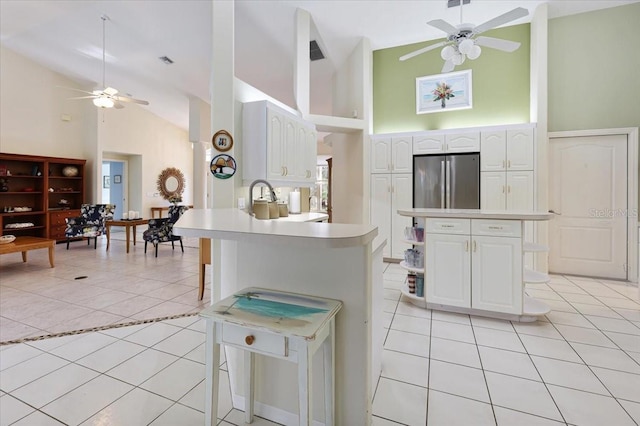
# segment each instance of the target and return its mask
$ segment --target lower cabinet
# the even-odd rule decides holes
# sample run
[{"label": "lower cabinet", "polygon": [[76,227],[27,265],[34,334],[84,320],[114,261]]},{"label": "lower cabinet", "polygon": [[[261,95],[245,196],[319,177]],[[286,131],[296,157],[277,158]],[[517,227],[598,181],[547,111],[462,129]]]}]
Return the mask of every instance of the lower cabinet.
[{"label": "lower cabinet", "polygon": [[66,240],[65,234],[66,224],[66,218],[76,217],[80,216],[80,210],[71,209],[73,210],[66,210],[54,211],[49,213],[49,233],[48,238],[60,241],[61,240]]},{"label": "lower cabinet", "polygon": [[371,174],[371,203],[370,218],[371,224],[378,227],[378,234],[388,241],[383,251],[383,256],[399,259],[403,258],[407,244],[403,242],[405,227],[412,226],[411,218],[397,214],[398,209],[410,209],[412,205],[412,174]]},{"label": "lower cabinet", "polygon": [[[435,228],[426,224],[426,267],[425,275],[426,299],[428,303],[514,314],[522,314],[523,305],[522,258],[522,237],[479,235],[469,234],[465,235],[429,232]],[[504,223],[491,224],[487,221],[482,221],[483,225],[482,229],[499,234],[504,231]],[[471,229],[468,224],[460,229]],[[456,224],[449,224],[450,228]]]}]

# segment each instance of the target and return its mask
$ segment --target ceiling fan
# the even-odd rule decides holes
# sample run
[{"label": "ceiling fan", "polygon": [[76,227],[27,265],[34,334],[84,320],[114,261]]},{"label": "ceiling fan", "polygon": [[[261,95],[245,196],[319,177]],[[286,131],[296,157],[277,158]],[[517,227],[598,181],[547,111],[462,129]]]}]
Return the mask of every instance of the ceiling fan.
[{"label": "ceiling fan", "polygon": [[452,71],[457,65],[461,65],[467,57],[471,60],[477,59],[481,53],[481,46],[512,53],[520,47],[520,43],[508,40],[478,35],[486,31],[528,15],[528,10],[521,7],[514,9],[477,26],[462,22],[462,3],[460,6],[461,24],[454,26],[440,19],[430,21],[426,23],[447,33],[447,41],[440,42],[401,56],[399,60],[404,61],[426,52],[444,46],[441,52],[441,56],[445,61],[442,71],[444,73]]},{"label": "ceiling fan", "polygon": [[103,37],[102,60],[103,69],[102,70],[102,85],[103,89],[95,90],[91,92],[79,89],[65,87],[67,89],[81,92],[89,96],[84,96],[69,98],[70,100],[85,99],[92,99],[95,106],[102,108],[110,108],[114,107],[118,109],[124,108],[121,102],[126,102],[135,103],[143,105],[149,105],[148,101],[136,99],[126,96],[117,94],[119,93],[117,89],[111,87],[107,87],[105,83],[106,56],[105,43],[106,38],[105,33],[105,26],[108,16],[105,15],[101,16],[103,26]]}]

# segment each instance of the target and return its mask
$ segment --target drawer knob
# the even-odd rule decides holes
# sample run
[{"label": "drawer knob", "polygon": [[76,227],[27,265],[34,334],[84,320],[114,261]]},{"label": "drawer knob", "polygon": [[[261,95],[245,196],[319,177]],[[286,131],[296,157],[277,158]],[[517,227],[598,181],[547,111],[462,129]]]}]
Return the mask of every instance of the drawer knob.
[{"label": "drawer knob", "polygon": [[252,335],[250,335],[245,337],[245,343],[248,345],[252,345],[255,340],[255,337]]}]

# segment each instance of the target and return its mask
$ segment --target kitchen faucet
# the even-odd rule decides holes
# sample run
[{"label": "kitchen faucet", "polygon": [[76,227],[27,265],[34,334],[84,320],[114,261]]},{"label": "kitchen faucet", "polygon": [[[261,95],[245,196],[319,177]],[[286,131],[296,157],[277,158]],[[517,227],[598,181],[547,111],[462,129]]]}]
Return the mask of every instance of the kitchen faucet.
[{"label": "kitchen faucet", "polygon": [[253,194],[253,190],[254,186],[258,183],[262,183],[268,187],[270,191],[272,200],[274,202],[278,201],[277,200],[275,192],[272,186],[268,181],[261,179],[257,179],[252,182],[249,187],[249,202],[248,211],[249,215],[253,215],[253,198],[252,200]]}]

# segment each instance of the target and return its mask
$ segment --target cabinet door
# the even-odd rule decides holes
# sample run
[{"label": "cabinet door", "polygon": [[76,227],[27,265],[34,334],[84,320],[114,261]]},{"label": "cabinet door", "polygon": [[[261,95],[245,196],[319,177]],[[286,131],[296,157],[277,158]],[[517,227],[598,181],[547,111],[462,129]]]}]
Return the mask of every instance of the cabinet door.
[{"label": "cabinet door", "polygon": [[481,167],[481,171],[502,171],[506,170],[506,131],[496,131],[494,132],[482,132],[481,135],[480,155]]},{"label": "cabinet door", "polygon": [[434,303],[467,308],[471,308],[471,268],[470,237],[461,235],[433,234],[426,234],[426,264],[425,279],[426,299],[427,303]]},{"label": "cabinet door", "polygon": [[471,308],[515,314],[522,314],[523,300],[522,265],[522,240],[518,238],[479,236],[472,236],[473,251],[472,260],[472,291]]},{"label": "cabinet door", "polygon": [[372,140],[371,151],[371,173],[389,173],[391,170],[391,138],[377,138]]},{"label": "cabinet door", "polygon": [[480,132],[471,132],[473,133],[449,134],[445,136],[445,152],[480,152]]},{"label": "cabinet door", "polygon": [[510,130],[507,131],[507,170],[511,170],[515,171],[522,170],[534,170],[534,131],[531,127],[526,129]]},{"label": "cabinet door", "polygon": [[293,166],[295,170],[294,178],[296,181],[307,180],[308,176],[309,161],[308,158],[308,135],[309,129],[301,123],[297,123],[296,133],[297,132],[296,138],[295,153],[296,157]]},{"label": "cabinet door", "polygon": [[298,142],[298,132],[299,126],[297,122],[290,117],[285,117],[284,126],[284,136],[282,154],[283,152],[283,158],[284,176],[285,180],[296,180],[296,173],[295,169],[296,165],[296,154]]},{"label": "cabinet door", "polygon": [[436,135],[416,136],[413,137],[413,155],[431,154],[444,152],[444,140],[445,138],[443,134],[434,134]]},{"label": "cabinet door", "polygon": [[398,174],[392,175],[391,199],[392,197],[391,208],[391,258],[403,259],[404,251],[410,247],[402,241],[404,237],[404,231],[405,227],[412,226],[412,218],[398,215],[398,209],[412,209],[412,174]]},{"label": "cabinet door", "polygon": [[506,172],[481,172],[481,184],[481,209],[492,210],[504,210],[506,206]]},{"label": "cabinet door", "polygon": [[285,126],[284,117],[277,112],[267,108],[267,166],[267,175],[269,180],[280,180],[285,176],[285,172],[283,162],[283,150]]},{"label": "cabinet door", "polygon": [[519,210],[534,211],[534,186],[533,171],[525,171],[523,172],[506,172],[507,198],[506,206],[507,210]]},{"label": "cabinet door", "polygon": [[387,243],[383,250],[383,257],[390,257],[391,251],[391,239],[390,241],[391,232],[391,174],[373,174],[371,177],[371,184],[370,189],[371,193],[370,202],[370,221],[372,225],[378,227],[378,235],[382,238],[386,239]]},{"label": "cabinet door", "polygon": [[317,155],[317,132],[315,128],[311,127],[307,129],[306,136],[306,156],[307,166],[306,168],[307,180],[315,184],[316,175]]},{"label": "cabinet door", "polygon": [[413,169],[412,146],[412,137],[399,137],[397,138],[392,138],[392,142],[391,146],[392,150],[392,163],[391,165],[393,173],[411,173]]}]

